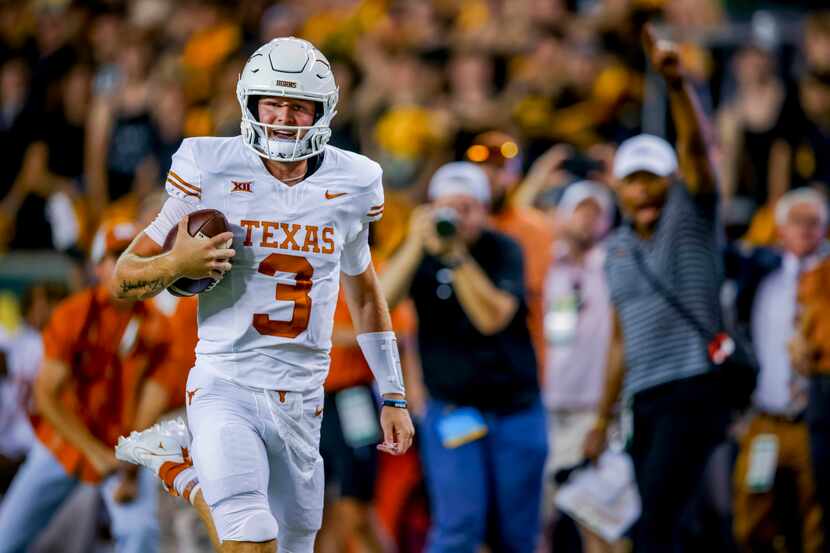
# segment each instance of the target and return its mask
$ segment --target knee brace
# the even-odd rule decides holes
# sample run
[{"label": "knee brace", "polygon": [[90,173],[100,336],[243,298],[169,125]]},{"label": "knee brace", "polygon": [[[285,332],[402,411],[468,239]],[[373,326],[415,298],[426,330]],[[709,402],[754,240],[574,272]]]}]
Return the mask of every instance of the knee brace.
[{"label": "knee brace", "polygon": [[214,522],[221,541],[265,542],[276,539],[278,531],[278,525],[269,508],[267,500],[260,492],[246,492],[226,498],[211,507]]},{"label": "knee brace", "polygon": [[315,537],[318,530],[294,529],[289,529],[281,526],[278,536],[278,547],[279,553],[312,553],[314,549]]}]

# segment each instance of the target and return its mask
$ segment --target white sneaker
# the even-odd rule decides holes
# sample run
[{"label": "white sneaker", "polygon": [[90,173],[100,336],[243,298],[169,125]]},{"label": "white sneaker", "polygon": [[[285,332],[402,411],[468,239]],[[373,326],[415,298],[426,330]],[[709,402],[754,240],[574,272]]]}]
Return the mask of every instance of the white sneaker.
[{"label": "white sneaker", "polygon": [[127,437],[120,437],[115,448],[115,455],[117,459],[146,467],[155,473],[163,482],[166,490],[173,495],[178,495],[174,487],[175,478],[186,469],[192,467],[192,461],[189,455],[190,435],[185,423],[181,418],[161,422],[143,431],[134,431]]}]

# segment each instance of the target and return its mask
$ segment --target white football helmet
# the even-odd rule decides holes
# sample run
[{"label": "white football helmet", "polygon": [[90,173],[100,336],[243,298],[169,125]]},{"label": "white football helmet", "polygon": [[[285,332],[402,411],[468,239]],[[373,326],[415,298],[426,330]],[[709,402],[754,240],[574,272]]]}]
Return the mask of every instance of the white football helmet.
[{"label": "white football helmet", "polygon": [[[261,47],[249,58],[240,75],[237,87],[237,97],[242,111],[241,132],[245,144],[261,157],[277,161],[297,161],[320,154],[331,136],[330,123],[336,113],[335,109],[338,99],[338,92],[329,61],[317,48],[307,41],[293,37],[274,39]],[[310,126],[290,126],[265,124],[258,121],[257,99],[261,96],[276,96],[315,101],[316,110],[314,124]],[[296,133],[294,139],[280,139],[269,135],[269,129]]]}]

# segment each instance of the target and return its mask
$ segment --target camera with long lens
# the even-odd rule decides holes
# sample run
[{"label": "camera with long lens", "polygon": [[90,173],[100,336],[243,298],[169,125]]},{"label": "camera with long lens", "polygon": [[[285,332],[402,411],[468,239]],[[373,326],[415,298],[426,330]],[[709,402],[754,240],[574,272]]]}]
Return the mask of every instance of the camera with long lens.
[{"label": "camera with long lens", "polygon": [[434,217],[435,230],[438,236],[442,238],[448,238],[453,237],[457,233],[459,216],[457,211],[450,207],[443,207],[435,210]]}]

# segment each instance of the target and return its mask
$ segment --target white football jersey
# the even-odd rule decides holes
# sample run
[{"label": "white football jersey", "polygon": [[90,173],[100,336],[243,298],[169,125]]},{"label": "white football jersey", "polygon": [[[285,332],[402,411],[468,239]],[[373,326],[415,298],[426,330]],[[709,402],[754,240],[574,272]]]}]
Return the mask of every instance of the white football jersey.
[{"label": "white football jersey", "polygon": [[196,350],[198,364],[246,386],[291,391],[306,391],[322,386],[328,372],[333,318],[339,290],[340,271],[353,275],[363,272],[370,262],[367,237],[368,223],[381,217],[384,201],[380,165],[360,155],[326,145],[321,163],[313,175],[290,187],[270,175],[260,158],[244,145],[240,136],[230,138],[187,138],[174,156],[166,185],[168,195],[187,201],[194,210],[212,208],[223,213],[231,225],[235,255],[232,269],[214,289],[199,295],[199,340]]}]

